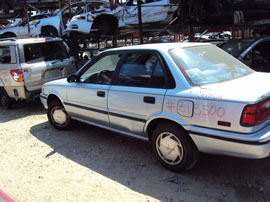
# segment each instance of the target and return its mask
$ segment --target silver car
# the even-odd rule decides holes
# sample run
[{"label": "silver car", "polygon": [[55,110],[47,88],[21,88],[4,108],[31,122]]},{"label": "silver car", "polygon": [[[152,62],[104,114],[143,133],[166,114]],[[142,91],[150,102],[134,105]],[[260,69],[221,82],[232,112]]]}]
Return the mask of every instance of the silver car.
[{"label": "silver car", "polygon": [[74,119],[129,136],[152,142],[153,150],[158,160],[166,167],[175,171],[187,170],[193,167],[198,159],[199,152],[248,158],[263,158],[270,155],[270,88],[268,84],[270,79],[270,74],[255,72],[239,61],[214,45],[197,43],[165,43],[118,48],[105,51],[94,58],[84,66],[74,75],[69,76],[68,78],[47,83],[43,86],[40,98],[47,111],[49,122],[57,129],[69,129]]}]

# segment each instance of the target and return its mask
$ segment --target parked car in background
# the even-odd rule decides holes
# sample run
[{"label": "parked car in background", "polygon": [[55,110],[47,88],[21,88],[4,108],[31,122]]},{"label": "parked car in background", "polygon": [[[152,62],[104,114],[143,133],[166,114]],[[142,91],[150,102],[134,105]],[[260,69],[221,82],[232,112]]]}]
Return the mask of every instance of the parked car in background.
[{"label": "parked car in background", "polygon": [[152,147],[158,160],[166,167],[175,171],[186,170],[192,168],[198,159],[199,152],[250,158],[263,158],[270,155],[270,88],[267,84],[270,78],[270,74],[255,72],[238,60],[211,44],[195,43],[162,43],[118,48],[104,51],[94,58],[77,72],[65,79],[49,82],[43,85],[40,97],[42,103],[47,110],[48,120],[55,128],[61,130],[70,128],[73,120],[77,120],[129,136],[153,142]]},{"label": "parked car in background", "polygon": [[270,72],[270,36],[263,36],[265,37],[260,37],[250,38],[231,40],[219,46],[221,48],[235,57],[253,69],[253,70],[263,72]]},{"label": "parked car in background", "polygon": [[61,38],[30,38],[20,39],[10,38],[0,40],[0,99],[2,107],[9,108],[14,101],[19,100],[30,100],[36,98],[40,93],[42,84],[48,81],[66,77],[70,74],[72,74],[76,71],[74,58],[69,56],[69,50]]},{"label": "parked car in background", "polygon": [[69,12],[69,7],[67,6],[60,10],[58,10],[54,13],[50,14],[40,14],[30,17],[29,22],[30,32],[29,34],[28,29],[27,20],[22,21],[22,22],[15,26],[9,27],[5,29],[1,29],[0,32],[0,37],[2,38],[15,37],[25,37],[42,35],[61,36],[62,36],[64,30],[70,16],[76,15],[84,11],[85,7],[85,2],[76,2],[71,5],[71,15]]},{"label": "parked car in background", "polygon": [[[90,37],[97,38],[103,36],[114,35],[118,30],[118,28],[133,28],[138,26],[138,19],[137,0],[116,0],[116,7],[110,8],[108,4],[104,3],[100,3],[94,10],[90,10],[85,13],[81,13],[80,15],[74,16],[68,24],[65,33],[68,35],[77,34],[84,35]],[[142,20],[143,26],[168,24],[173,18],[174,14],[179,5],[169,0],[142,0],[141,2]]]}]

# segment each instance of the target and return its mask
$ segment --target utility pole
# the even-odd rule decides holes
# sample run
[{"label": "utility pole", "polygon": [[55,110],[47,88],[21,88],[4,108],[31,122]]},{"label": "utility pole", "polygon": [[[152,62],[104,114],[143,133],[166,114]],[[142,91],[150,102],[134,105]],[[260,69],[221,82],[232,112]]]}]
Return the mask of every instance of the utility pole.
[{"label": "utility pole", "polygon": [[69,19],[73,18],[72,17],[71,4],[71,0],[68,0],[69,12]]},{"label": "utility pole", "polygon": [[29,20],[28,9],[28,5],[26,1],[27,0],[24,0],[24,8],[27,20],[27,23],[28,33],[30,36],[30,29]]},{"label": "utility pole", "polygon": [[143,38],[142,23],[141,8],[141,1],[139,0],[137,0],[138,10],[138,15],[139,29],[140,43],[141,44],[143,44]]},{"label": "utility pole", "polygon": [[110,8],[112,8],[114,5],[114,0],[109,0],[110,4]]}]

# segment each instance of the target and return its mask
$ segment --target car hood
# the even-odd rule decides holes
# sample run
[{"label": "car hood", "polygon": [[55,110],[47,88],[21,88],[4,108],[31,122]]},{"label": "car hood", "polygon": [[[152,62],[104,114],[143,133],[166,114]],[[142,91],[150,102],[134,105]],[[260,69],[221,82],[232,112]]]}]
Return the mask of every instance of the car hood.
[{"label": "car hood", "polygon": [[227,100],[234,101],[254,103],[264,99],[267,97],[270,97],[270,87],[269,83],[270,79],[270,73],[253,72],[252,74],[233,80],[221,83],[205,85],[200,87],[202,90],[206,90],[213,91],[220,96],[220,98]]}]

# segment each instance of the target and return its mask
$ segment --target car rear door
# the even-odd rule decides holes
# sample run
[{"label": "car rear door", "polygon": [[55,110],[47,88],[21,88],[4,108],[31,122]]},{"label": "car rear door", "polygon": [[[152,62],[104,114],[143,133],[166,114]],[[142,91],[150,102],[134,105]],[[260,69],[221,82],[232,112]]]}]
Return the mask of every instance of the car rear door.
[{"label": "car rear door", "polygon": [[[40,90],[43,83],[53,80],[65,77],[69,74],[74,72],[75,70],[74,64],[71,63],[68,53],[64,46],[62,41],[53,41],[45,42],[45,38],[44,41],[39,43],[25,44],[21,44],[20,50],[24,50],[21,54],[22,61],[21,66],[23,70],[25,85],[27,90],[30,91]],[[71,70],[74,69],[74,71]]]},{"label": "car rear door", "polygon": [[160,58],[156,52],[148,51],[142,52],[128,52],[121,66],[117,79],[110,89],[109,92],[108,98],[109,116],[110,122],[113,128],[123,131],[132,135],[144,136],[144,126],[147,120],[153,115],[161,113],[163,104],[164,97],[166,92],[166,81],[164,72]]}]

